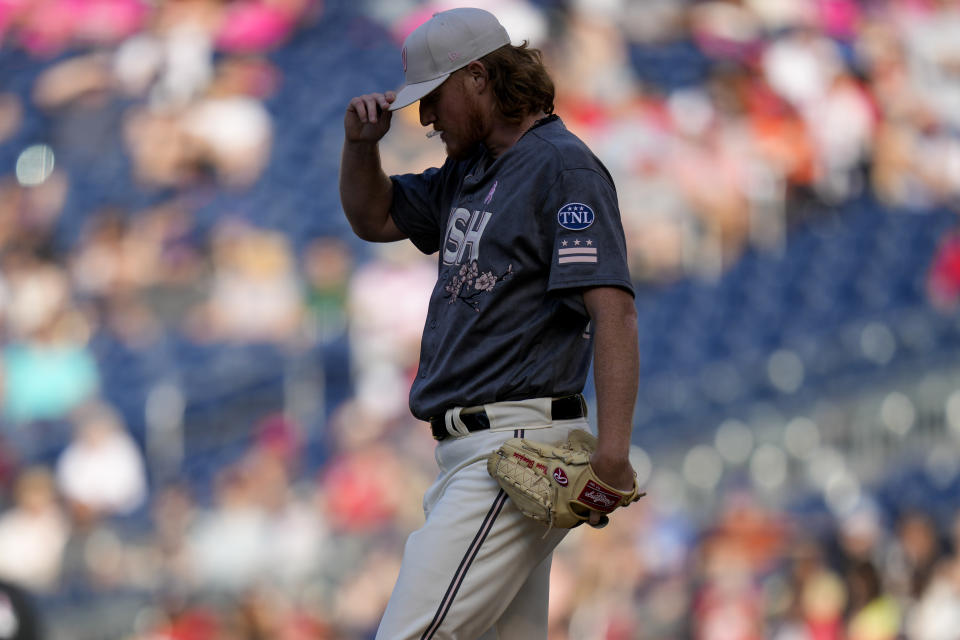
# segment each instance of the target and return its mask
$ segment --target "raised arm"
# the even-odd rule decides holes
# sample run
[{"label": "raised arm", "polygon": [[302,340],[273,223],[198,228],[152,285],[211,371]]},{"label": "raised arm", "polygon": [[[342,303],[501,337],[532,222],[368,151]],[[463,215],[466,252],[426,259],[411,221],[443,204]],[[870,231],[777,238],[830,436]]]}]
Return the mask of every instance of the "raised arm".
[{"label": "raised arm", "polygon": [[339,185],[341,202],[346,216],[357,236],[365,240],[375,242],[389,242],[402,239],[406,237],[395,225],[390,214],[393,185],[381,166],[378,142],[389,131],[392,114],[387,107],[396,98],[393,92],[363,95],[353,98],[347,107],[344,122],[345,135],[340,168]]}]

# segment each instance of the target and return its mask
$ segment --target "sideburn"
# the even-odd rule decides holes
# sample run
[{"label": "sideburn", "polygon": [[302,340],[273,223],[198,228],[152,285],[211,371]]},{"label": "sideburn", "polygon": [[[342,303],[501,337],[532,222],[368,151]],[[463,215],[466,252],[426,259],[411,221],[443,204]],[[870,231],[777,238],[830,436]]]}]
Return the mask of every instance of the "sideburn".
[{"label": "sideburn", "polygon": [[457,148],[452,150],[448,144],[447,155],[454,160],[461,160],[471,155],[478,146],[484,144],[488,130],[486,119],[477,99],[468,93],[466,87],[460,86],[463,106],[462,122],[464,122],[464,130],[459,138]]}]

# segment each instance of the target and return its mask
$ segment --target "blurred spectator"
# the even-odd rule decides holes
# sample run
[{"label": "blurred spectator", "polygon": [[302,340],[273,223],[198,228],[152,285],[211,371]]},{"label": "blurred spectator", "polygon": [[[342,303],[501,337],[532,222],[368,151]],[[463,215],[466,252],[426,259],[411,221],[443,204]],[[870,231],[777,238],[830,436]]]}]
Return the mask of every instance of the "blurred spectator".
[{"label": "blurred spectator", "polygon": [[737,158],[734,140],[721,122],[715,119],[713,109],[701,92],[692,90],[674,93],[668,106],[676,135],[663,161],[704,231],[707,241],[701,251],[703,271],[717,276],[741,250],[749,234],[749,209],[746,198],[744,168]]},{"label": "blurred spectator", "polygon": [[24,110],[22,103],[17,95],[9,93],[0,93],[0,144],[6,141],[20,126],[22,121]]},{"label": "blurred spectator", "polygon": [[795,108],[802,111],[822,101],[844,66],[836,44],[815,29],[796,28],[786,33],[772,42],[764,51],[761,63],[765,78],[770,87]]},{"label": "blurred spectator", "polygon": [[[646,565],[634,537],[637,523],[643,516],[643,511],[637,510],[614,522],[601,533],[591,530],[576,531],[564,541],[565,551],[554,559],[554,566],[551,570],[551,590],[555,584],[563,590],[573,590],[557,603],[557,610],[548,612],[556,624],[564,619],[566,624],[561,633],[569,633],[570,638],[600,639],[605,638],[626,638],[636,630],[647,628],[651,622],[642,616],[645,611],[634,604],[636,586],[648,578]],[[618,550],[616,554],[604,553],[612,547]],[[558,563],[560,567],[557,577],[552,576]],[[551,592],[551,610],[554,606],[554,596]],[[571,579],[575,580],[571,585],[565,582]]]},{"label": "blurred spectator", "polygon": [[734,494],[719,516],[714,530],[706,532],[695,551],[697,564],[697,582],[691,607],[693,630],[693,637],[705,640],[723,638],[750,639],[764,637],[764,617],[762,591],[758,577],[771,567],[785,545],[784,531],[775,514],[770,514],[748,496]]},{"label": "blurred spectator", "polygon": [[651,0],[641,5],[630,3],[623,3],[621,10],[623,14],[618,17],[631,43],[636,43],[641,45],[675,41],[686,37],[686,27],[685,4],[684,0]]},{"label": "blurred spectator", "polygon": [[901,623],[901,610],[895,600],[884,592],[880,574],[876,566],[871,561],[859,561],[849,566],[846,578],[850,594],[847,633],[848,640],[893,640],[898,637]]},{"label": "blurred spectator", "polygon": [[853,565],[868,563],[872,565],[883,562],[888,544],[889,533],[884,525],[883,514],[872,500],[865,499],[839,518],[836,540],[839,547],[839,555],[836,561],[841,567],[841,572]]},{"label": "blurred spectator", "polygon": [[308,9],[314,4],[314,0],[260,0],[251,2],[233,2],[226,7],[221,25],[216,35],[216,44],[218,49],[233,53],[248,53],[273,49],[287,40],[291,34],[297,22]]},{"label": "blurred spectator", "polygon": [[209,174],[211,168],[203,166],[199,159],[197,151],[193,148],[181,129],[178,116],[167,113],[154,114],[144,109],[133,108],[127,115],[123,124],[124,136],[134,162],[134,174],[139,181],[148,186],[182,187],[198,181]]},{"label": "blurred spectator", "polygon": [[910,607],[926,590],[940,560],[944,555],[935,523],[929,515],[921,511],[911,510],[901,515],[895,526],[895,537],[884,563],[884,588],[897,599],[905,609]]},{"label": "blurred spectator", "polygon": [[936,569],[929,584],[914,608],[909,613],[906,628],[906,636],[914,640],[949,640],[956,637],[960,624],[960,563],[955,556],[941,562]]},{"label": "blurred spectator", "polygon": [[[195,235],[194,220],[181,203],[172,200],[147,210],[131,213],[118,208],[107,207],[91,215],[75,245],[70,261],[70,272],[78,295],[94,301],[106,315],[104,324],[132,346],[137,346],[138,338],[150,333],[154,322],[169,328],[180,327],[191,309],[207,298],[209,286],[208,258],[203,252]],[[127,310],[140,319],[136,322],[111,321],[111,310],[120,311]]]},{"label": "blurred spectator", "polygon": [[104,404],[93,404],[78,411],[74,420],[76,430],[73,438],[61,455],[56,466],[57,483],[64,498],[105,516],[128,514],[143,505],[147,495],[146,471],[142,454],[136,444],[127,432],[120,416],[114,409]]},{"label": "blurred spectator", "polygon": [[235,61],[227,59],[221,62],[204,82],[202,88],[179,100],[175,108],[135,107],[128,113],[125,124],[125,139],[134,159],[137,176],[148,185],[183,186],[207,179],[216,180],[229,187],[245,187],[253,183],[259,176],[270,157],[273,133],[272,119],[260,100],[273,90],[274,80],[269,65],[262,61]]},{"label": "blurred spectator", "polygon": [[804,585],[801,594],[801,613],[805,631],[811,640],[826,640],[843,638],[844,631],[843,618],[846,605],[847,587],[840,577],[828,570],[823,570],[811,576]]},{"label": "blurred spectator", "polygon": [[827,566],[822,550],[817,542],[800,539],[788,553],[788,571],[785,575],[775,574],[772,579],[777,583],[769,595],[771,637],[775,640],[840,640],[844,633],[843,617],[846,607],[846,587],[841,577]]},{"label": "blurred spectator", "polygon": [[286,479],[278,486],[284,486],[300,474],[305,437],[302,426],[283,412],[267,414],[258,421],[254,428],[255,440],[250,454],[254,462],[262,459],[268,472],[274,464],[278,467],[277,472],[282,471]]},{"label": "blurred spectator", "polygon": [[[331,444],[339,454],[321,470],[318,500],[334,531],[350,536],[371,535],[393,527],[405,531],[412,530],[423,521],[422,505],[418,499],[411,499],[409,490],[417,485],[425,489],[428,484],[424,470],[408,464],[412,457],[401,457],[401,446],[390,446],[388,429],[389,423],[378,412],[372,412],[357,400],[351,400],[340,407],[330,420],[333,440]],[[425,436],[425,432],[405,432],[398,434],[408,441],[413,433]],[[403,482],[397,482],[395,478],[404,478]]]},{"label": "blurred spectator", "polygon": [[304,295],[308,322],[308,332],[322,343],[342,334],[347,328],[346,304],[351,273],[354,268],[354,257],[348,245],[341,239],[334,237],[322,237],[310,242],[305,252],[302,262],[306,290]]},{"label": "blurred spectator", "polygon": [[[0,177],[0,219],[3,223],[0,227],[0,246],[11,254],[11,260],[32,257],[36,260],[49,257],[55,253],[51,238],[66,200],[70,182],[65,172],[54,169],[39,185],[23,186],[12,176]],[[2,267],[5,274],[8,267]]]},{"label": "blurred spectator", "polygon": [[115,295],[131,294],[158,277],[154,256],[157,248],[137,237],[130,228],[127,212],[112,207],[97,212],[91,216],[82,235],[79,239],[70,267],[71,274],[80,293],[103,301]]},{"label": "blurred spectator", "polygon": [[[312,493],[291,485],[289,463],[279,448],[253,448],[245,459],[219,473],[216,480],[214,506],[189,523],[187,550],[190,570],[195,572],[194,581],[202,588],[230,594],[241,594],[249,585],[278,590],[289,598],[317,575],[321,550],[327,538],[324,520],[314,508]],[[181,554],[172,543],[176,540],[177,530],[171,530],[170,542],[165,545],[172,553]]]},{"label": "blurred spectator", "polygon": [[155,571],[152,576],[156,592],[167,598],[184,598],[193,580],[193,571],[192,558],[188,535],[199,516],[199,510],[187,488],[182,485],[173,484],[158,488],[153,495],[150,507],[150,534],[148,543],[155,554]]},{"label": "blurred spectator", "polygon": [[244,594],[237,603],[237,610],[235,614],[227,617],[228,637],[247,638],[280,638],[292,640],[308,640],[332,638],[332,633],[317,611],[307,607],[301,607],[281,593],[267,589],[253,589]]},{"label": "blurred spectator", "polygon": [[[0,38],[6,35],[14,42],[35,55],[53,57],[74,43],[95,44],[115,43],[125,36],[140,28],[146,18],[147,6],[139,0],[92,0],[85,2],[73,2],[69,0],[36,0],[31,2],[13,1],[3,3],[0,15]],[[8,33],[4,35],[4,27],[8,28]]]},{"label": "blurred spectator", "polygon": [[761,25],[757,15],[748,7],[739,2],[725,2],[721,0],[697,3],[689,9],[689,30],[699,47],[711,57],[722,60],[749,61],[755,57],[762,46],[762,38]]},{"label": "blurred spectator", "polygon": [[205,339],[247,342],[291,342],[297,335],[302,315],[302,303],[293,254],[288,239],[281,234],[260,229],[239,221],[225,220],[215,229],[212,242],[213,278],[209,301],[200,310],[194,330]]},{"label": "blurred spectator", "polygon": [[215,170],[217,178],[227,185],[238,186],[248,186],[258,178],[270,156],[272,126],[269,114],[260,102],[253,97],[241,95],[210,96],[189,108],[182,116],[181,125],[189,147],[195,155],[193,162],[202,166],[210,166]]},{"label": "blurred spectator", "polygon": [[[584,9],[573,12],[565,26],[566,32],[559,51],[554,51],[555,61],[561,71],[555,74],[559,94],[566,99],[572,99],[601,108],[615,109],[629,100],[635,91],[625,38],[615,22],[615,16]],[[596,121],[590,124],[602,126],[603,121]]]},{"label": "blurred spectator", "polygon": [[915,606],[908,612],[905,628],[907,637],[917,640],[946,640],[955,637],[960,626],[960,512],[953,519],[950,532],[951,553],[938,559],[929,581]]},{"label": "blurred spectator", "polygon": [[16,480],[13,507],[0,515],[0,576],[29,589],[41,593],[50,593],[55,590],[60,573],[62,553],[69,534],[69,523],[58,501],[53,476],[43,467],[31,467],[24,470]]},{"label": "blurred spectator", "polygon": [[290,475],[292,471],[288,457],[274,440],[273,446],[253,450],[247,462],[251,476],[256,479],[255,491],[259,505],[265,515],[265,526],[263,546],[261,550],[263,567],[259,582],[268,582],[287,595],[295,594],[317,575],[322,549],[329,542],[325,518],[315,507],[310,485],[292,486]]},{"label": "blurred spectator", "polygon": [[910,67],[911,75],[923,100],[933,108],[938,115],[954,127],[960,126],[960,89],[957,85],[956,74],[957,65],[960,61],[960,44],[955,36],[960,26],[960,8],[954,2],[932,2],[921,11],[916,11],[911,15],[902,7],[898,17],[903,19],[895,23],[901,26]]},{"label": "blurred spectator", "polygon": [[106,514],[81,502],[75,501],[68,504],[68,511],[70,518],[70,532],[62,551],[58,593],[82,600],[93,601],[102,594],[113,592],[127,585],[131,578],[132,569],[130,559],[133,557]]},{"label": "blurred spectator", "polygon": [[737,540],[718,537],[705,539],[701,548],[701,574],[702,582],[697,589],[691,609],[694,628],[693,637],[699,640],[718,640],[722,638],[741,640],[758,639],[762,637],[762,615],[757,587],[754,583],[746,551]]},{"label": "blurred spectator", "polygon": [[931,302],[935,307],[947,311],[954,309],[960,298],[960,231],[952,231],[943,237],[938,247],[929,270],[926,283],[928,296]]},{"label": "blurred spectator", "polygon": [[875,125],[875,108],[869,96],[851,74],[838,73],[832,80],[821,98],[806,106],[803,113],[816,148],[816,169],[815,188],[822,199],[829,202],[839,202],[858,195],[866,188],[864,169],[870,155]]},{"label": "blurred spectator", "polygon": [[32,97],[35,104],[46,111],[58,113],[62,117],[66,115],[65,110],[71,107],[81,106],[98,107],[105,101],[113,87],[113,82],[108,64],[109,60],[108,55],[101,53],[76,56],[50,66],[39,77],[34,85]]},{"label": "blurred spectator", "polygon": [[[39,260],[28,251],[10,251],[3,256],[2,267],[9,293],[6,315],[6,324],[10,341],[3,347],[3,364],[5,384],[4,415],[15,424],[25,424],[40,420],[53,421],[64,418],[97,391],[100,383],[98,365],[88,347],[90,328],[85,318],[72,307],[69,283],[62,268],[57,264]],[[24,427],[18,435],[32,454],[42,451],[41,447],[52,444],[40,442]]]},{"label": "blurred spectator", "polygon": [[349,637],[366,638],[374,635],[400,569],[399,562],[399,555],[392,551],[386,552],[376,549],[373,553],[366,554],[343,581],[335,596],[332,613],[332,617],[341,631]]},{"label": "blurred spectator", "polygon": [[212,0],[184,0],[158,4],[149,30],[135,35],[123,43],[117,50],[115,68],[122,85],[130,91],[138,93],[149,91],[150,104],[156,110],[169,111],[184,107],[203,92],[213,77],[213,39],[223,17],[223,3]]},{"label": "blurred spectator", "polygon": [[210,638],[222,637],[226,634],[224,622],[216,609],[203,603],[184,603],[176,602],[171,604],[157,618],[149,622],[143,631],[135,636],[135,640],[199,640]]},{"label": "blurred spectator", "polygon": [[394,482],[394,478],[403,476],[402,463],[386,448],[360,450],[340,456],[323,473],[324,508],[329,514],[332,526],[346,532],[371,533],[390,525],[397,520],[403,499],[402,490],[407,484]]},{"label": "blurred spectator", "polygon": [[8,292],[5,307],[5,322],[11,338],[19,340],[27,339],[47,329],[70,308],[70,287],[62,267],[54,261],[42,259],[33,250],[20,246],[10,247],[3,255],[2,267]]},{"label": "blurred spectator", "polygon": [[[13,481],[15,477],[19,462],[18,453],[10,443],[5,435],[0,434],[0,505],[9,502]],[[0,378],[0,385],[2,385],[2,378]]]},{"label": "blurred spectator", "polygon": [[409,382],[419,358],[420,336],[425,321],[427,304],[435,277],[435,266],[409,243],[391,243],[376,247],[378,257],[359,267],[355,272],[349,286],[347,309],[350,316],[350,342],[358,399],[365,411],[385,417],[392,417],[406,412]]},{"label": "blurred spectator", "polygon": [[794,107],[772,91],[768,85],[759,82],[752,85],[746,99],[746,107],[749,115],[747,124],[761,160],[774,170],[781,179],[786,195],[791,198],[807,197],[815,177],[815,153],[806,124]]},{"label": "blurred spectator", "polygon": [[254,480],[242,466],[237,465],[221,470],[216,476],[214,505],[197,518],[188,534],[190,561],[197,589],[234,594],[242,592],[247,586],[259,582],[266,567],[263,554],[268,545],[266,514],[259,508],[256,499]]}]

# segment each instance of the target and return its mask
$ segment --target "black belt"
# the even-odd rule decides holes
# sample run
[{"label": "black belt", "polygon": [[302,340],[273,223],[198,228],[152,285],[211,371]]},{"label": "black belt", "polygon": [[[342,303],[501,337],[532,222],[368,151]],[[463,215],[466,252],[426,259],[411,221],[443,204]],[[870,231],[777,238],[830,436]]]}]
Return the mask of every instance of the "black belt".
[{"label": "black belt", "polygon": [[[553,420],[567,420],[579,418],[586,416],[586,402],[581,393],[552,400],[551,415]],[[483,410],[469,413],[461,412],[460,419],[466,427],[469,432],[473,432],[490,429],[490,420]],[[445,418],[442,414],[430,419],[431,430],[434,438],[439,441],[451,436],[446,429]]]}]

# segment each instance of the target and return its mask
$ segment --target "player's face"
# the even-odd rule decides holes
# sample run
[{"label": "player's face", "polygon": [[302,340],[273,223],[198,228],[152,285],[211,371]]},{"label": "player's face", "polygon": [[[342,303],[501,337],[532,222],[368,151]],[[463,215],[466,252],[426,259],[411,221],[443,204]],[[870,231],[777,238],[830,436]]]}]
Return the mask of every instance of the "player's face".
[{"label": "player's face", "polygon": [[466,74],[456,71],[450,78],[425,97],[420,100],[420,119],[423,126],[433,125],[434,130],[441,131],[441,139],[446,146],[448,156],[454,159],[465,158],[484,138],[484,121],[483,114],[475,97],[467,91],[464,85]]}]

